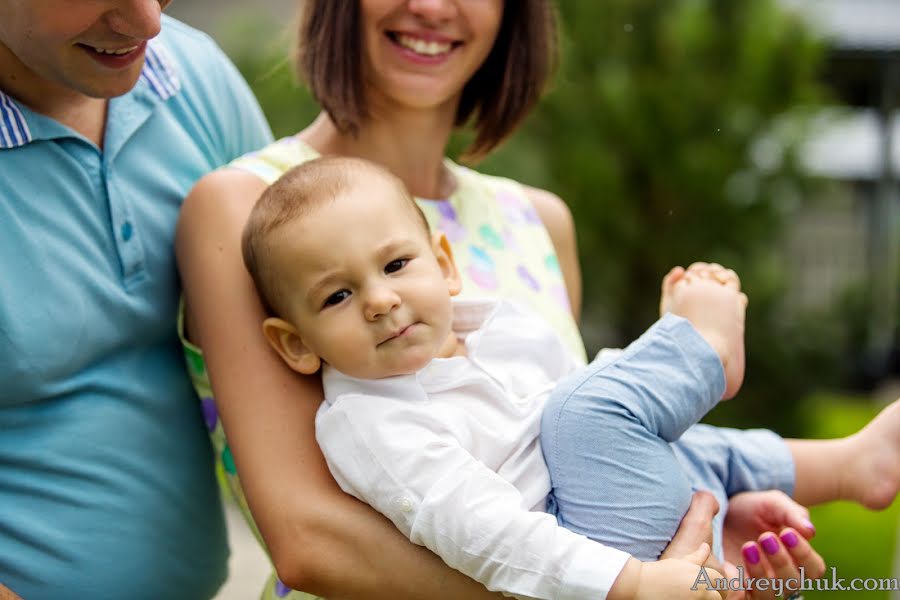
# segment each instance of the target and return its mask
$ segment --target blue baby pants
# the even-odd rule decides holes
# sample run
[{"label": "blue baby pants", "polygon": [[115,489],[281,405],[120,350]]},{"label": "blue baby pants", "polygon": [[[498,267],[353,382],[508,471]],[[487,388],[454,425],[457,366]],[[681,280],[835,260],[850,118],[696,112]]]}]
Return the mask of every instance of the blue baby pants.
[{"label": "blue baby pants", "polygon": [[725,386],[722,366],[718,356],[687,320],[668,314],[615,358],[597,360],[563,380],[549,398],[542,417],[541,442],[553,486],[548,501],[548,512],[555,514],[561,526],[628,553],[641,560],[655,560],[669,543],[689,506],[693,490],[709,490],[717,499],[721,508],[713,522],[713,553],[722,558],[722,526],[729,496],[745,491],[779,489],[790,495],[794,484],[794,468],[790,451],[782,438],[767,430],[737,430],[695,424],[720,400]]}]

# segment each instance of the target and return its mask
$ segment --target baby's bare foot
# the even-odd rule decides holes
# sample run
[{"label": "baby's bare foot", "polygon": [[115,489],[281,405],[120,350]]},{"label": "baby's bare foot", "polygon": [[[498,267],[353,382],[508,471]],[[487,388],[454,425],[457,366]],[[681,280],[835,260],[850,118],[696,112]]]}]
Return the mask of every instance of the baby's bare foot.
[{"label": "baby's bare foot", "polygon": [[900,398],[882,410],[873,420],[857,433],[847,438],[853,448],[850,453],[851,462],[846,471],[846,489],[842,490],[842,496],[856,501],[870,509],[881,510],[891,505],[900,490]]},{"label": "baby's bare foot", "polygon": [[738,291],[739,282],[730,281],[724,284],[708,270],[694,271],[675,268],[663,279],[662,311],[672,313],[688,319],[719,355],[725,372],[726,388],[723,398],[727,399],[735,396],[743,381],[745,366],[744,343],[744,325],[747,302],[746,295]]},{"label": "baby's bare foot", "polygon": [[680,266],[675,266],[663,278],[661,287],[660,310],[660,318],[667,312],[672,312],[671,307],[675,284],[686,274],[686,270]]},{"label": "baby's bare foot", "polygon": [[741,282],[736,272],[717,263],[694,262],[688,267],[687,272],[701,277],[715,280],[724,285],[729,286],[737,291],[741,291]]}]

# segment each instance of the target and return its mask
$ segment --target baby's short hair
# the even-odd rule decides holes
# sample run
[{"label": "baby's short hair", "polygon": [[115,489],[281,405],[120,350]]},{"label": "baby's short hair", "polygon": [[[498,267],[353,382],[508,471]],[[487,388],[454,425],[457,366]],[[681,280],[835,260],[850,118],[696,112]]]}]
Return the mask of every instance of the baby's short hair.
[{"label": "baby's short hair", "polygon": [[395,185],[400,195],[406,198],[411,209],[422,224],[425,235],[430,235],[430,228],[424,214],[409,193],[401,180],[385,168],[364,159],[345,157],[321,157],[301,164],[287,171],[265,190],[250,213],[242,234],[242,252],[244,263],[253,280],[267,313],[272,316],[284,315],[285,292],[271,268],[271,234],[284,225],[311,214],[315,209],[363,183],[366,177],[381,177]]}]

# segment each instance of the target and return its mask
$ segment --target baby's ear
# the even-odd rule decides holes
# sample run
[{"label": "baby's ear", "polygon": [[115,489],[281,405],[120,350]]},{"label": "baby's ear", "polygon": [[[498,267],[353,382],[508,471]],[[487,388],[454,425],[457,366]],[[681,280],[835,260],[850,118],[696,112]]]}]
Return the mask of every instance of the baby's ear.
[{"label": "baby's ear", "polygon": [[267,340],[290,368],[302,374],[309,375],[315,374],[321,366],[321,359],[305,345],[293,325],[282,319],[271,317],[263,321],[263,332]]},{"label": "baby's ear", "polygon": [[441,232],[436,232],[432,234],[432,245],[433,251],[447,283],[450,295],[453,296],[460,294],[462,284],[460,276],[453,257],[452,249],[446,236]]}]

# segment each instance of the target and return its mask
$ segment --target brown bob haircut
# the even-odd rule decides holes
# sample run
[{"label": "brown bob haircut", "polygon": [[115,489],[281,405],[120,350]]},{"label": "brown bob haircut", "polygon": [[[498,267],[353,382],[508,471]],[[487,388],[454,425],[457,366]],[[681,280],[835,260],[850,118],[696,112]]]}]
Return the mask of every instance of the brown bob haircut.
[{"label": "brown bob haircut", "polygon": [[[555,13],[550,0],[504,0],[503,17],[495,44],[484,63],[464,87],[455,122],[458,127],[472,121],[476,137],[465,153],[466,158],[477,159],[486,155],[512,133],[537,102],[556,68],[557,60],[557,34]],[[300,76],[310,88],[313,95],[341,131],[355,133],[367,115],[362,72],[362,22],[359,0],[304,0],[301,10],[297,62]]]}]

